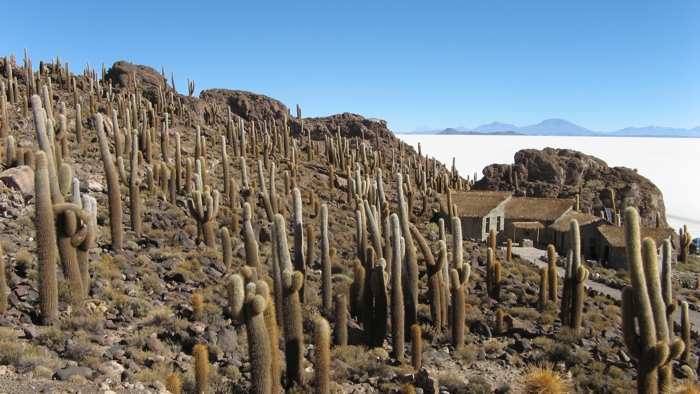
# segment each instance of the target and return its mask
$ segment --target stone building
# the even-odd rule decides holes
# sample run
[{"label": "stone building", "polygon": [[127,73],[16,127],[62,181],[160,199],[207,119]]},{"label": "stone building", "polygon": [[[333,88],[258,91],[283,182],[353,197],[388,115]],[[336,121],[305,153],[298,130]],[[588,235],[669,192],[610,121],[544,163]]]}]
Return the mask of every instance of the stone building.
[{"label": "stone building", "polygon": [[[479,240],[485,240],[487,237],[491,228],[495,228],[499,236],[499,242],[502,242],[505,220],[505,209],[506,201],[512,196],[512,192],[488,191],[451,191],[452,204],[456,206],[456,213],[461,221],[463,238],[469,238]],[[441,215],[444,219],[447,227],[451,226],[447,205],[447,196],[443,194],[439,194],[439,199],[441,207]]]},{"label": "stone building", "polygon": [[552,243],[555,247],[558,253],[565,256],[571,247],[570,226],[571,219],[576,219],[578,223],[581,240],[581,251],[585,259],[590,259],[597,260],[600,252],[601,238],[598,228],[605,225],[610,225],[611,223],[601,217],[574,211],[568,211],[560,217],[549,227],[552,232]]},{"label": "stone building", "polygon": [[[613,226],[607,225],[598,227],[601,242],[599,242],[597,252],[599,256],[602,256],[604,263],[607,262],[607,267],[618,270],[621,269],[628,269],[628,265],[626,255],[626,248],[624,226]],[[670,228],[642,227],[640,233],[642,239],[649,237],[653,239],[659,249],[666,239],[670,239],[674,234],[674,230]]]},{"label": "stone building", "polygon": [[506,201],[505,210],[505,237],[510,238],[517,244],[522,244],[522,239],[529,239],[533,241],[533,246],[542,245],[547,245],[553,242],[553,231],[549,226],[553,224],[556,220],[564,214],[572,210],[575,203],[574,199],[541,198],[521,197],[511,197]]}]

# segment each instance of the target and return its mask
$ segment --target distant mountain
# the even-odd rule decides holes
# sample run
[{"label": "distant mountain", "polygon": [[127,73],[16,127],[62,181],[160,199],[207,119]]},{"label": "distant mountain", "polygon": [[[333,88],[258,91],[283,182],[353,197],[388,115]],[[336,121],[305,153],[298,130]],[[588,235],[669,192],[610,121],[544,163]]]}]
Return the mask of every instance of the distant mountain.
[{"label": "distant mountain", "polygon": [[652,136],[677,137],[700,137],[700,126],[689,130],[684,128],[675,128],[655,126],[649,126],[640,128],[630,127],[615,131],[609,134],[616,136],[639,136],[648,137]]},{"label": "distant mountain", "polygon": [[643,127],[629,127],[611,132],[592,131],[563,119],[547,119],[538,124],[521,127],[510,124],[495,122],[482,125],[472,130],[465,127],[448,128],[440,130],[431,130],[427,128],[419,128],[408,134],[429,134],[452,135],[525,135],[548,136],[585,136],[650,137],[687,137],[700,138],[700,126],[690,129],[653,126]]},{"label": "distant mountain", "polygon": [[568,121],[561,119],[549,119],[543,121],[539,124],[517,128],[517,132],[528,135],[545,135],[568,136],[581,136],[596,135],[596,133],[592,131],[574,124]]},{"label": "distant mountain", "polygon": [[507,124],[499,122],[493,122],[489,124],[482,125],[474,129],[473,131],[481,133],[492,133],[497,132],[514,131],[518,129],[517,125]]},{"label": "distant mountain", "polygon": [[455,128],[439,129],[435,129],[428,127],[421,127],[409,132],[399,133],[401,132],[395,133],[398,134],[438,134],[446,130],[454,130],[458,132],[466,132],[471,130],[463,126],[460,126]]},{"label": "distant mountain", "polygon": [[448,128],[437,134],[440,135],[524,135],[514,131],[500,131],[488,132],[466,131],[459,131],[453,128]]}]

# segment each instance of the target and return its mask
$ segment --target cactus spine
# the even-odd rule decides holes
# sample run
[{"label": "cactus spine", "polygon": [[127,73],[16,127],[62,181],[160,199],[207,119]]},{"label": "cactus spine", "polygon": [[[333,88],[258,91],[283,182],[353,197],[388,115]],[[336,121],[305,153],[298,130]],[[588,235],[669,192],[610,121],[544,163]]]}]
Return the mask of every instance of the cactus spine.
[{"label": "cactus spine", "polygon": [[315,361],[314,365],[315,373],[315,392],[319,394],[325,394],[330,392],[330,328],[328,323],[324,318],[320,318],[315,322],[314,335],[314,351]]},{"label": "cactus spine", "polygon": [[656,246],[650,237],[641,242],[638,213],[632,206],[625,209],[625,235],[627,256],[631,285],[625,288],[622,293],[622,327],[625,344],[630,354],[637,359],[637,392],[656,394],[665,384],[669,383],[670,375],[669,361],[679,356],[684,347],[683,341],[679,340],[671,341],[667,322],[666,309],[663,304],[656,255]]}]

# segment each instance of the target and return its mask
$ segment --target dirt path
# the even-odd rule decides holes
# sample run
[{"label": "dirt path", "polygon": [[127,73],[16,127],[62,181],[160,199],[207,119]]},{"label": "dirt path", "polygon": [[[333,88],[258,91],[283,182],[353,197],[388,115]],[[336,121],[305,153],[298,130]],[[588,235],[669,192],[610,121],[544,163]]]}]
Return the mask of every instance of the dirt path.
[{"label": "dirt path", "polygon": [[[546,267],[547,263],[542,260],[541,257],[546,256],[546,250],[543,250],[532,247],[513,247],[513,253],[535,264],[539,267]],[[617,300],[621,300],[621,291],[607,286],[604,284],[588,279],[586,282],[586,286],[608,295]],[[700,328],[700,312],[689,310],[689,317],[691,324],[691,329],[696,329]],[[560,277],[564,277],[566,271],[561,267],[557,267],[557,270]],[[680,312],[677,311],[674,315],[674,320],[680,324]]]}]

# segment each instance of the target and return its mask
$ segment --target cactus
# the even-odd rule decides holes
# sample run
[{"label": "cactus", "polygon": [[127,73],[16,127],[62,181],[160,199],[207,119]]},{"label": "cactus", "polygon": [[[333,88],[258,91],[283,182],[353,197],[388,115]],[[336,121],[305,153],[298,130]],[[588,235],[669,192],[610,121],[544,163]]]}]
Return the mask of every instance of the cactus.
[{"label": "cactus", "polygon": [[301,272],[292,270],[291,258],[288,247],[285,220],[282,215],[277,214],[274,221],[273,242],[273,256],[277,255],[276,259],[279,266],[282,295],[283,326],[286,346],[285,347],[287,371],[287,384],[290,388],[296,383],[302,383],[303,338],[301,311],[301,306],[299,296],[299,291],[302,287],[304,278]]},{"label": "cactus", "polygon": [[442,311],[441,304],[441,274],[442,268],[446,261],[447,252],[445,243],[442,240],[438,241],[439,247],[439,255],[437,261],[435,259],[423,236],[419,232],[417,228],[411,224],[410,228],[413,236],[416,240],[423,255],[425,260],[428,279],[428,296],[430,303],[430,310],[433,327],[439,332],[441,328],[442,317],[441,316]]},{"label": "cactus", "polygon": [[232,294],[229,294],[231,306],[231,312],[235,320],[246,326],[248,341],[249,358],[251,365],[251,384],[252,392],[258,394],[272,394],[273,379],[271,373],[271,366],[272,362],[270,338],[265,317],[263,313],[267,305],[265,296],[269,296],[266,283],[261,281],[256,283],[251,282],[244,286],[242,276],[235,274],[230,277],[229,287]]},{"label": "cactus", "polygon": [[688,259],[689,246],[692,241],[691,234],[687,230],[687,226],[685,226],[679,230],[680,254],[677,260],[687,265]]},{"label": "cactus", "polygon": [[584,288],[585,281],[588,277],[588,272],[586,268],[581,265],[580,236],[578,222],[573,218],[570,223],[570,228],[572,251],[571,267],[567,269],[567,273],[571,272],[570,280],[571,288],[571,301],[569,321],[569,327],[576,329],[580,329],[582,320],[585,293]]},{"label": "cactus", "polygon": [[421,360],[422,352],[422,342],[421,329],[418,324],[411,325],[411,347],[412,365],[415,371],[419,371],[421,367],[422,363],[422,358]]},{"label": "cactus", "polygon": [[511,238],[508,238],[507,241],[506,260],[507,262],[511,262],[513,261],[512,254],[512,247],[513,243]]},{"label": "cactus", "polygon": [[401,234],[405,242],[406,264],[405,262],[407,283],[404,287],[406,316],[405,323],[405,331],[410,332],[410,326],[416,323],[417,319],[418,291],[418,269],[414,244],[409,227],[409,212],[404,200],[402,174],[396,173],[398,209],[401,229]]},{"label": "cactus", "polygon": [[380,259],[372,272],[370,284],[373,298],[374,296],[374,308],[372,320],[373,327],[372,330],[372,347],[382,347],[386,337],[387,329],[388,307],[387,288],[388,275],[385,270],[386,262],[384,259]]},{"label": "cactus", "polygon": [[500,334],[504,332],[504,311],[499,306],[496,311],[495,320],[494,331],[496,334]]},{"label": "cactus", "polygon": [[7,288],[6,279],[4,258],[3,254],[3,250],[0,245],[0,314],[4,314],[7,309],[7,296],[6,292]]},{"label": "cactus", "polygon": [[[391,273],[391,321],[392,343],[392,354],[394,358],[402,358],[404,354],[404,336],[405,332],[404,325],[404,293],[402,290],[402,260],[404,257],[402,251],[402,246],[405,242],[401,235],[402,234],[399,222],[399,217],[395,214],[391,214],[391,230],[392,228],[391,241],[394,249]],[[396,178],[400,178],[399,174]]]},{"label": "cactus", "polygon": [[541,267],[540,270],[540,281],[539,308],[541,311],[545,311],[547,301],[548,299],[547,295],[548,277],[548,271],[547,267]]},{"label": "cactus", "polygon": [[324,318],[320,318],[315,322],[314,333],[314,354],[315,360],[314,364],[315,374],[315,392],[319,394],[325,394],[330,392],[330,328],[328,323]]},{"label": "cactus", "polygon": [[665,307],[663,302],[656,256],[656,246],[651,238],[640,239],[639,217],[637,212],[632,206],[625,209],[625,235],[627,256],[631,285],[625,288],[622,293],[622,326],[624,341],[630,355],[637,359],[637,392],[655,394],[670,382],[671,374],[669,362],[681,354],[684,347],[683,341],[678,339],[671,342]]},{"label": "cactus", "polygon": [[347,298],[345,294],[341,294],[336,297],[335,309],[334,344],[337,346],[346,346],[348,338],[347,323]]},{"label": "cactus", "polygon": [[361,309],[362,310],[366,272],[359,259],[355,259],[353,262],[353,281],[349,287],[349,304],[351,316],[356,319],[362,317]]},{"label": "cactus", "polygon": [[175,394],[181,394],[181,383],[179,378],[176,374],[172,373],[168,375],[166,384],[166,388],[170,393]]},{"label": "cactus", "polygon": [[456,215],[452,220],[453,259],[453,267],[450,271],[449,281],[452,294],[452,330],[452,344],[456,350],[462,349],[464,345],[465,317],[466,284],[470,275],[470,264],[463,264],[462,233],[461,220]]},{"label": "cactus", "polygon": [[229,229],[224,226],[221,230],[221,241],[222,249],[223,261],[229,272],[231,270],[232,260],[232,247]]},{"label": "cactus", "polygon": [[252,210],[250,204],[246,202],[243,205],[243,229],[244,249],[245,247],[247,265],[255,269],[260,276],[266,271],[260,262],[258,244],[256,240],[251,220],[252,218]]},{"label": "cactus", "polygon": [[670,331],[673,331],[674,323],[673,315],[678,306],[678,302],[672,299],[673,288],[672,283],[671,252],[671,242],[667,238],[662,245],[662,260],[661,285],[663,302],[666,306],[667,316],[667,323]]},{"label": "cactus", "polygon": [[572,268],[573,253],[570,249],[567,254],[567,259],[564,279],[563,282],[563,287],[561,305],[560,317],[563,326],[569,326],[570,322],[571,312],[571,302],[573,289]]},{"label": "cactus", "polygon": [[486,273],[487,289],[490,297],[498,302],[500,299],[500,290],[502,277],[501,276],[502,268],[501,263],[495,260],[495,250],[491,247],[487,247],[487,262]]},{"label": "cactus", "polygon": [[[43,325],[49,325],[54,323],[58,316],[58,295],[56,271],[56,236],[52,204],[50,192],[49,167],[47,157],[43,150],[36,153],[35,192],[36,205],[35,222],[37,246],[37,253],[39,276],[39,308]],[[32,97],[33,104],[37,96]]]},{"label": "cactus", "polygon": [[139,233],[141,232],[141,199],[139,189],[142,180],[138,177],[138,154],[139,150],[138,145],[137,131],[135,129],[131,140],[132,144],[131,153],[131,165],[129,183],[130,212],[130,216],[132,231]]},{"label": "cactus", "polygon": [[302,276],[302,286],[299,293],[300,302],[304,303],[306,299],[306,288],[305,284],[306,278],[306,267],[303,250],[304,246],[303,220],[302,213],[302,202],[301,193],[298,188],[294,188],[292,191],[293,206],[294,222],[293,234],[294,232],[294,270],[300,272]]},{"label": "cactus", "polygon": [[[97,236],[97,203],[95,198],[84,194],[82,197],[82,204],[83,210],[87,212],[92,218],[85,224],[86,228],[86,233],[84,238],[77,249],[77,259],[81,278],[83,293],[84,291],[83,298],[87,298],[89,295],[90,284],[89,267],[89,252],[96,240]],[[78,184],[77,179],[74,179],[75,189],[78,190]],[[79,190],[74,193],[79,195]]]},{"label": "cactus", "polygon": [[549,244],[547,249],[548,265],[548,274],[549,286],[548,293],[550,300],[556,304],[557,300],[558,284],[558,275],[556,267],[556,251],[554,245]]},{"label": "cactus", "polygon": [[192,309],[193,313],[192,317],[194,321],[199,321],[203,320],[204,316],[203,305],[203,301],[201,296],[198,292],[194,292],[190,298],[190,302]]},{"label": "cactus", "polygon": [[107,184],[110,219],[110,228],[112,239],[112,248],[117,251],[122,250],[123,246],[122,213],[118,175],[110,153],[107,139],[105,135],[102,116],[99,112],[94,115],[94,122],[96,126],[96,132],[100,146]]},{"label": "cactus", "polygon": [[[689,309],[687,301],[681,301],[681,329],[682,339],[684,343],[685,347],[681,357],[681,360],[688,362],[690,361],[691,346],[691,324],[689,318]],[[669,325],[669,329],[673,328]]]},{"label": "cactus", "polygon": [[216,217],[218,211],[219,201],[219,193],[216,189],[211,194],[208,189],[203,193],[199,190],[194,190],[187,202],[189,210],[192,216],[198,223],[201,228],[204,243],[211,248],[215,248],[216,240],[214,233],[212,220]]},{"label": "cactus", "polygon": [[[266,212],[267,217],[270,222],[274,220],[274,216],[275,212],[273,208],[272,199],[270,193],[269,195],[266,187],[262,161],[258,159],[258,178],[260,186],[260,190],[259,194],[260,198],[263,202],[263,205]],[[271,189],[274,189],[274,183],[271,184]]]},{"label": "cactus", "polygon": [[210,370],[208,350],[206,346],[202,344],[195,345],[193,350],[195,375],[195,390],[197,394],[204,394],[209,386],[209,368]]},{"label": "cactus", "polygon": [[[321,207],[320,217],[321,215],[321,228],[322,250],[321,257],[322,285],[321,283],[322,290],[323,308],[330,311],[332,299],[331,266],[329,250],[328,219],[328,212],[327,207],[324,203]],[[314,249],[310,247],[310,251]]]}]

